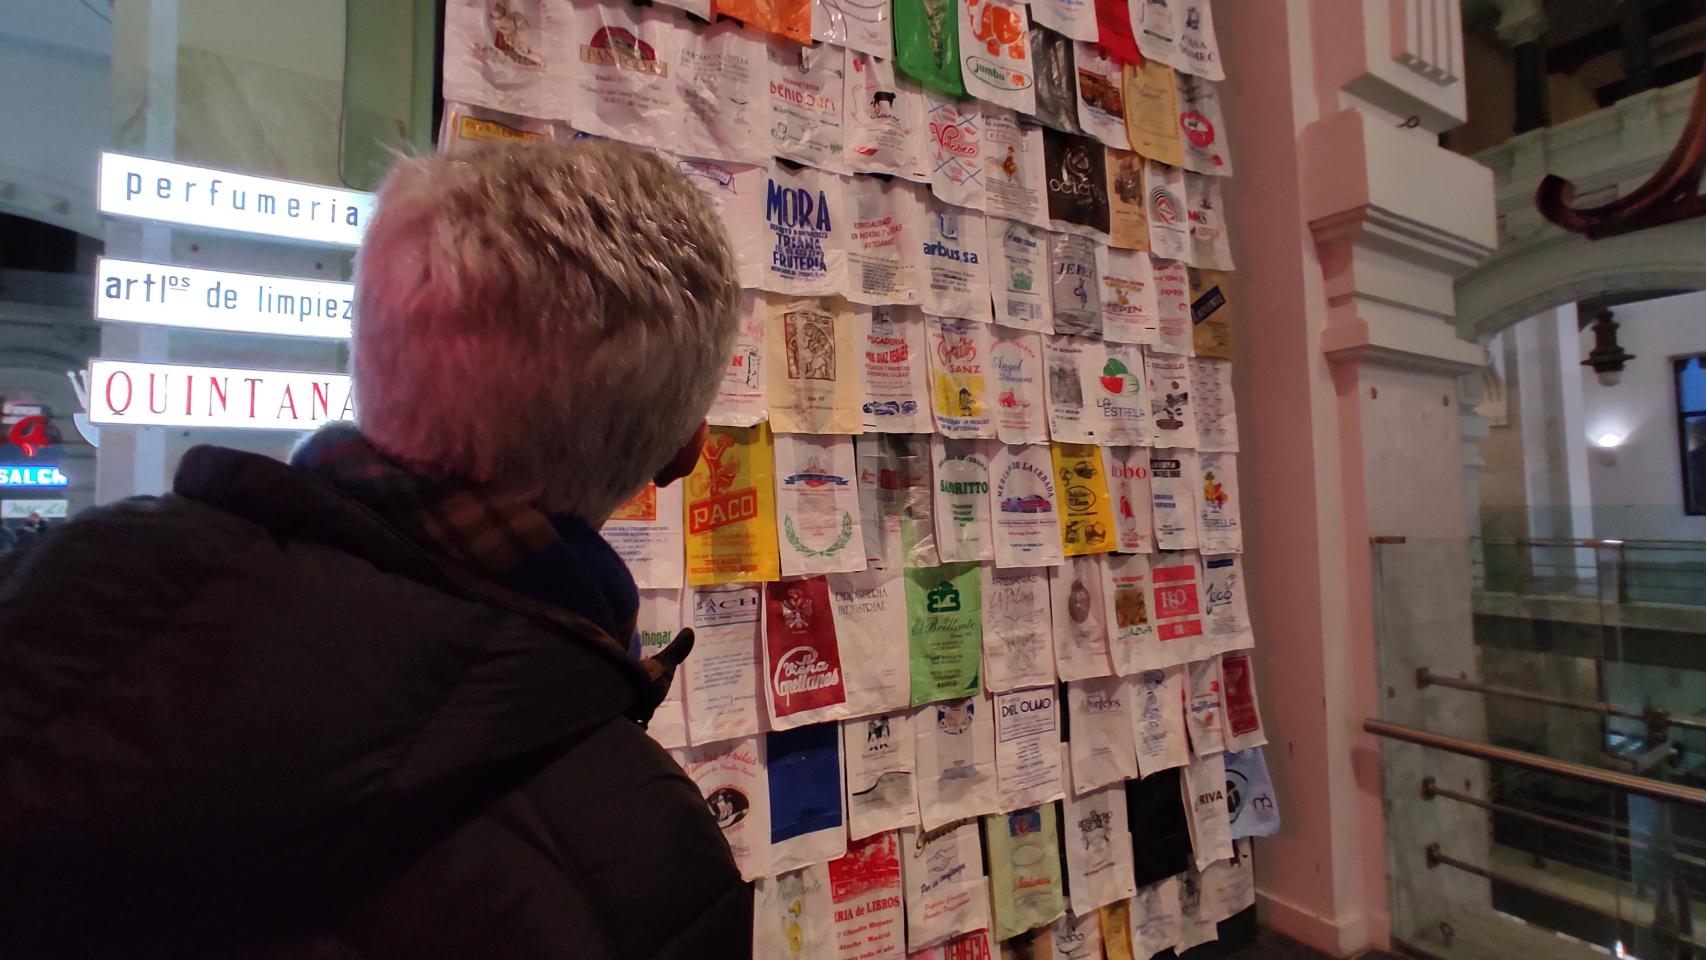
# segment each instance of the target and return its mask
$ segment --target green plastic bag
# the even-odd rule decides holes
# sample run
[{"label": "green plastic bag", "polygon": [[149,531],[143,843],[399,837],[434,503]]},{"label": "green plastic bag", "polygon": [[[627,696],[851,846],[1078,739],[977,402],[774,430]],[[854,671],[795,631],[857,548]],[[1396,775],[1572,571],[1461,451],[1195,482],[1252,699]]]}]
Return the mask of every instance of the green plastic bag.
[{"label": "green plastic bag", "polygon": [[948,96],[964,98],[967,92],[962,80],[958,45],[957,0],[893,0],[893,17],[895,40],[895,64],[900,71],[912,77],[928,88]]},{"label": "green plastic bag", "polygon": [[914,707],[945,699],[970,697],[981,692],[980,678],[982,651],[981,588],[978,563],[957,563],[928,568],[908,568],[905,573],[906,604],[909,628],[911,703]]}]

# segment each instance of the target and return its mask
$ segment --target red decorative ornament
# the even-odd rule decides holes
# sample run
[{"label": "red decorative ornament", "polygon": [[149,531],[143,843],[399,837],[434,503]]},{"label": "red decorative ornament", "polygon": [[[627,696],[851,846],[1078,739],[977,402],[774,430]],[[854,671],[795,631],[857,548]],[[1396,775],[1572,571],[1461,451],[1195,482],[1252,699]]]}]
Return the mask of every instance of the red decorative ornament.
[{"label": "red decorative ornament", "polygon": [[37,451],[49,447],[53,441],[47,430],[48,418],[44,415],[31,415],[22,418],[12,426],[7,435],[7,442],[21,447],[27,457],[34,457]]}]

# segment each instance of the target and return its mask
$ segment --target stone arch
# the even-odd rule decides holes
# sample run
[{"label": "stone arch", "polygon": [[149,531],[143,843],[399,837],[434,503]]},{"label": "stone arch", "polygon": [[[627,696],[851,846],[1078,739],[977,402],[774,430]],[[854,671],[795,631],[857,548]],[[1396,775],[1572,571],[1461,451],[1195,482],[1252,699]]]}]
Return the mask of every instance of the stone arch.
[{"label": "stone arch", "polygon": [[1517,242],[1460,279],[1456,286],[1457,325],[1460,336],[1478,343],[1528,317],[1563,304],[1599,296],[1651,292],[1673,292],[1706,289],[1706,219],[1697,219],[1595,241],[1550,227],[1540,238]]}]

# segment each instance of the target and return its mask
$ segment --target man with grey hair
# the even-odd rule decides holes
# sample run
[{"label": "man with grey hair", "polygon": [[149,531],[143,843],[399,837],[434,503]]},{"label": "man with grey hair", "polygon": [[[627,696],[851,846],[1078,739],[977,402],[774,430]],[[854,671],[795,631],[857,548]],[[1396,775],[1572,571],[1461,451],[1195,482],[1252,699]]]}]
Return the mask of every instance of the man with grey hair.
[{"label": "man with grey hair", "polygon": [[92,509],[0,562],[0,918],[0,957],[711,958],[750,955],[752,899],[697,788],[642,729],[692,642],[690,633],[643,662],[633,644],[639,593],[621,560],[596,531],[616,508],[650,482],[667,484],[691,470],[704,438],[703,421],[731,347],[739,293],[729,244],[706,200],[659,158],[607,144],[545,144],[401,162],[384,184],[358,265],[354,369],[358,422],[322,428],[286,464],[226,448],[198,447],[183,456],[171,493]]}]

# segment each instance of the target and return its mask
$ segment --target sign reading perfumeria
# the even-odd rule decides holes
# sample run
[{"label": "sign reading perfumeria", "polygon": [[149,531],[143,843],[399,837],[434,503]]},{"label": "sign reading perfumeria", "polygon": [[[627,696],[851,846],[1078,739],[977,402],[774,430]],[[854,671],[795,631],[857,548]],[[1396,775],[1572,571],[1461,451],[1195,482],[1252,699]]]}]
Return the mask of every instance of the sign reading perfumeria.
[{"label": "sign reading perfumeria", "polygon": [[374,206],[373,194],[298,182],[229,173],[190,165],[103,152],[99,177],[99,208],[103,213],[325,244],[359,246]]},{"label": "sign reading perfumeria", "polygon": [[349,376],[328,373],[275,371],[175,365],[96,359],[90,369],[89,409],[92,422],[102,425],[119,425],[267,429],[307,431],[331,421],[355,419]]},{"label": "sign reading perfumeria", "polygon": [[354,287],[349,283],[255,275],[106,258],[97,263],[96,318],[100,320],[225,331],[348,340],[352,328]]}]

